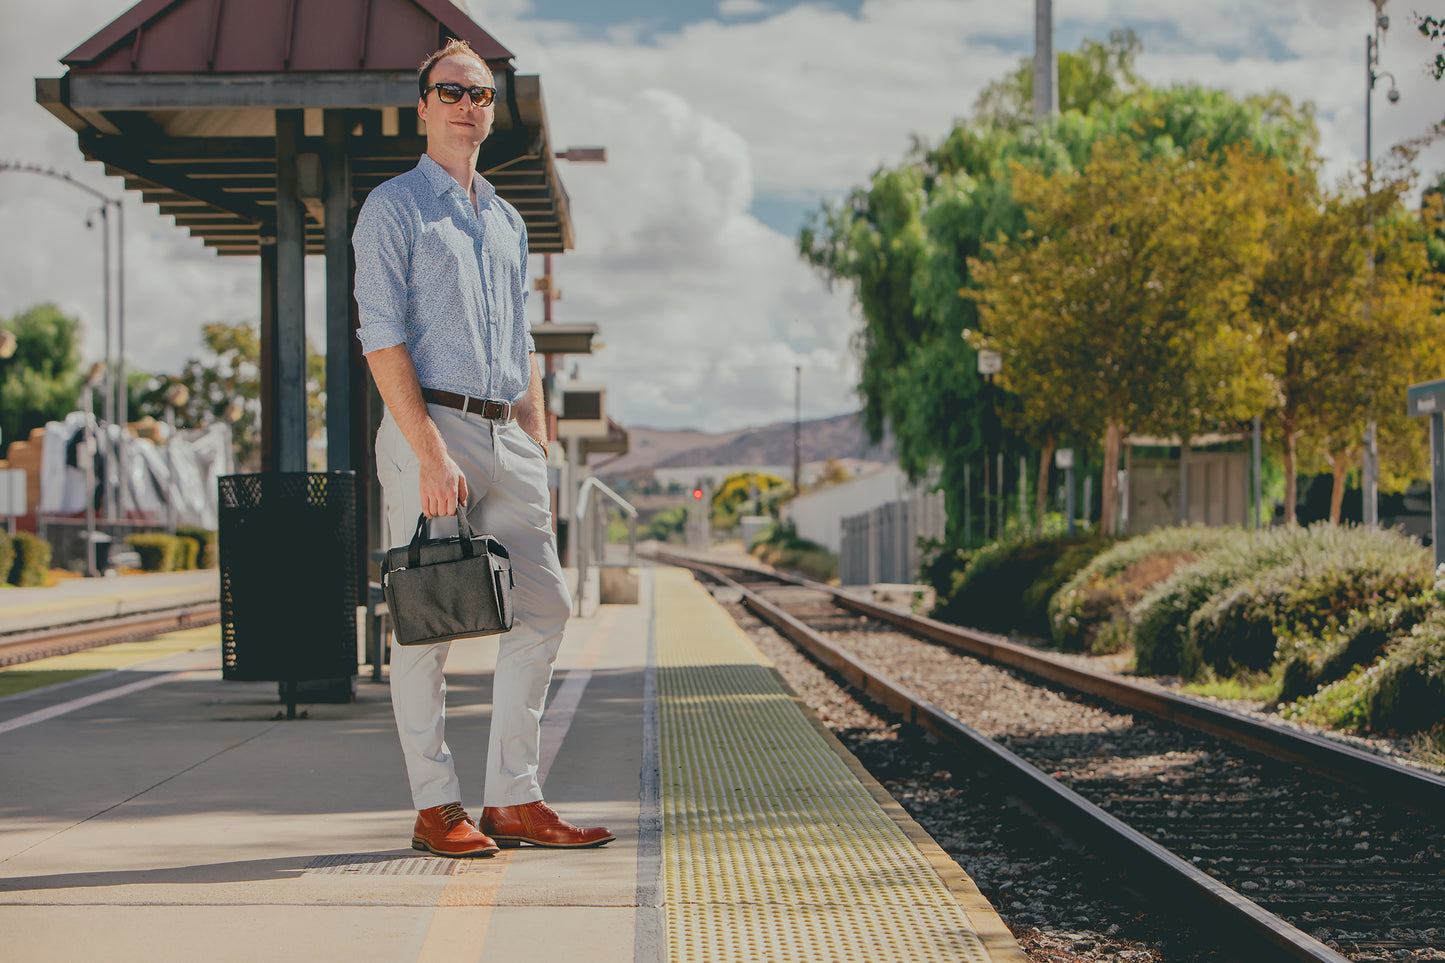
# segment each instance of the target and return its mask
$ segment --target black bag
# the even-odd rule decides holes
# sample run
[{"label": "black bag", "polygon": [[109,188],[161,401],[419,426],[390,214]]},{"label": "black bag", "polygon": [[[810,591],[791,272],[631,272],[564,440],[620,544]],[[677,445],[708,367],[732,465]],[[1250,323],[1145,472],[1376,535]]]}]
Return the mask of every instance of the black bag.
[{"label": "black bag", "polygon": [[385,597],[397,642],[402,645],[419,645],[501,633],[511,629],[513,621],[512,597],[513,577],[509,553],[493,536],[473,533],[461,504],[457,511],[459,535],[441,539],[425,538],[427,517],[422,513],[409,545],[387,550],[382,578]]}]

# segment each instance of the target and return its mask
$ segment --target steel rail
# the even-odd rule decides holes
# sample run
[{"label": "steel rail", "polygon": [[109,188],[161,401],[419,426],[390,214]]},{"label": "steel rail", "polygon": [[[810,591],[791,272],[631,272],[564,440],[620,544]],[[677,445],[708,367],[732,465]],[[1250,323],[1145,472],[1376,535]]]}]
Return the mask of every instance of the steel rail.
[{"label": "steel rail", "polygon": [[9,666],[126,641],[135,641],[178,630],[217,623],[220,619],[220,605],[217,601],[187,604],[118,616],[112,616],[38,629],[0,634],[0,667]]},{"label": "steel rail", "polygon": [[1194,913],[1224,928],[1226,941],[1244,953],[1267,947],[1276,957],[1315,963],[1349,963],[1345,957],[1174,854],[1002,746],[994,742],[884,674],[829,642],[826,638],[705,562],[673,555],[678,562],[738,592],[747,607],[858,690],[918,726],[961,749],[1003,780],[1010,791],[1106,862],[1122,862],[1126,868],[1173,898],[1171,904],[1182,914]]},{"label": "steel rail", "polygon": [[[750,572],[828,594],[842,606],[984,660],[1009,666],[1080,692],[1208,734],[1281,761],[1296,764],[1357,790],[1366,786],[1373,793],[1435,817],[1445,810],[1445,778],[1320,736],[1275,725],[1209,703],[1082,667],[1026,646],[879,604],[829,585],[796,576],[726,562],[723,567]],[[655,553],[682,563],[702,561],[672,552]]]}]

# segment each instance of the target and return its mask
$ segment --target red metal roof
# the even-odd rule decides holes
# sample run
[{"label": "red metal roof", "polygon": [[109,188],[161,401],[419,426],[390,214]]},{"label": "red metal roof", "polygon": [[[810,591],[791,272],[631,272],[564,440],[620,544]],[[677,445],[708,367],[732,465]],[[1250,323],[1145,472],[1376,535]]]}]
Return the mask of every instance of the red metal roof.
[{"label": "red metal roof", "polygon": [[485,60],[502,66],[514,56],[448,0],[142,0],[60,60],[77,73],[266,73],[288,71],[413,71],[451,35],[467,41]]}]

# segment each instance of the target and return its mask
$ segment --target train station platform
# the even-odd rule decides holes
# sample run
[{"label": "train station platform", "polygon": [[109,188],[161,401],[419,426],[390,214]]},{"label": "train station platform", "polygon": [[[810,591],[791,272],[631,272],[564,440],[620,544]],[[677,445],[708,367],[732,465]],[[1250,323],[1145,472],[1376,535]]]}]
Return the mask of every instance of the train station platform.
[{"label": "train station platform", "polygon": [[133,614],[178,606],[215,602],[219,594],[219,574],[216,568],[176,572],[140,574],[108,578],[66,578],[52,586],[40,588],[6,588],[0,591],[0,634],[48,628],[71,623]]},{"label": "train station platform", "polygon": [[[355,703],[309,705],[307,719],[279,720],[276,684],[221,681],[218,626],[146,643],[167,654],[0,698],[0,950],[6,961],[309,958],[349,960],[834,961],[1022,961],[1013,938],[971,882],[801,704],[709,593],[680,568],[642,568],[640,605],[601,605],[569,624],[544,717],[543,787],[549,803],[573,822],[611,827],[617,841],[595,850],[513,849],[489,859],[451,860],[416,853],[409,845],[413,815],[385,686],[363,681]],[[470,806],[479,808],[494,647],[481,640],[453,645],[448,667],[448,738]]]}]

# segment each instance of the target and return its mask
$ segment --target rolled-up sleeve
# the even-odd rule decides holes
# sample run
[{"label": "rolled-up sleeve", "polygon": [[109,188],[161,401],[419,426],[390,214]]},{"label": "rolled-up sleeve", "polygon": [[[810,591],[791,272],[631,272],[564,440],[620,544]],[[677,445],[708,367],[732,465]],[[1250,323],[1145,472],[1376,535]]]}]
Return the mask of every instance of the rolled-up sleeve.
[{"label": "rolled-up sleeve", "polygon": [[405,214],[392,199],[380,189],[371,192],[359,213],[352,237],[356,268],[354,290],[359,316],[358,336],[366,353],[405,343],[408,302],[408,268],[410,249]]}]

